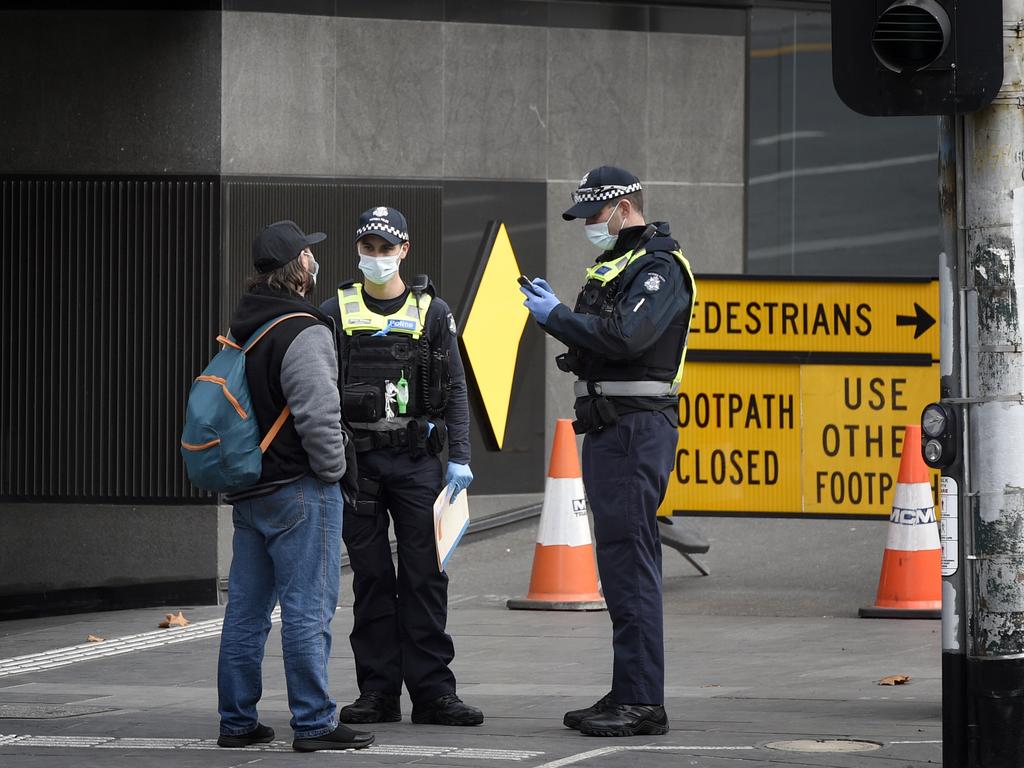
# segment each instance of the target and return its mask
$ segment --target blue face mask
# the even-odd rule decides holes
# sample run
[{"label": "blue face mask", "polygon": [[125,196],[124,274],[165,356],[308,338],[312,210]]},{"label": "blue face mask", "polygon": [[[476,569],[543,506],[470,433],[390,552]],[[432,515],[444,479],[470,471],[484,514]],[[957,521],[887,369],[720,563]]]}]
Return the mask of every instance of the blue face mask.
[{"label": "blue face mask", "polygon": [[585,234],[589,241],[594,245],[606,251],[612,249],[617,241],[618,234],[610,234],[608,225],[616,211],[619,204],[617,203],[608,218],[603,222],[585,225]]}]

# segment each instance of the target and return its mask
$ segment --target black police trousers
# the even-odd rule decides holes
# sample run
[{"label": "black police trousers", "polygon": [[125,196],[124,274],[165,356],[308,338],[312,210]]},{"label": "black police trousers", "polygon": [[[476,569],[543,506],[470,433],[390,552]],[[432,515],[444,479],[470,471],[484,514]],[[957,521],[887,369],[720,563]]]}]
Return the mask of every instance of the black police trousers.
[{"label": "black police trousers", "polygon": [[[360,692],[375,691],[398,696],[404,681],[414,703],[425,703],[456,690],[456,680],[448,666],[454,657],[454,643],[446,632],[448,575],[438,570],[433,519],[433,504],[443,484],[440,460],[435,455],[413,459],[406,450],[377,449],[359,454],[360,496],[355,508],[346,507],[343,520],[343,536],[354,575],[354,624],[350,637]],[[396,575],[388,540],[389,514],[394,523],[398,549],[398,566]]]},{"label": "black police trousers", "polygon": [[679,432],[661,412],[636,412],[621,416],[617,422],[601,431],[586,434],[583,446],[583,479],[594,521],[597,560],[603,592],[613,626],[613,654],[612,701],[621,704],[663,705],[664,701],[664,651],[662,586],[662,554],[656,514],[666,492],[668,479],[675,460]]}]

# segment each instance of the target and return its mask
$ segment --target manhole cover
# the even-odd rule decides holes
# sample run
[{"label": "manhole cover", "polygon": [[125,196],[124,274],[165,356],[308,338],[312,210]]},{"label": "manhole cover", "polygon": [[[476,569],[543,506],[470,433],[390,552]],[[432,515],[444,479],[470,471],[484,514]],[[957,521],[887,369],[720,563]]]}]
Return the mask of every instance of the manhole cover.
[{"label": "manhole cover", "polygon": [[805,739],[801,740],[781,741],[765,744],[766,748],[783,751],[810,753],[847,753],[873,751],[880,748],[881,744],[869,741],[836,739],[816,740]]},{"label": "manhole cover", "polygon": [[80,716],[115,711],[115,708],[84,705],[70,705],[31,703],[7,703],[0,705],[0,719],[53,719]]}]

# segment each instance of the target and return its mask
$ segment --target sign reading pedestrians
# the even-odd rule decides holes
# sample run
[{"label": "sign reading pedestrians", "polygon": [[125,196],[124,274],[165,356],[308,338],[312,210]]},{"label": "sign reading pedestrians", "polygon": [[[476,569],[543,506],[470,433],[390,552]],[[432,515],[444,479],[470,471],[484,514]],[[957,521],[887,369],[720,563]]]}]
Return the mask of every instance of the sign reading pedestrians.
[{"label": "sign reading pedestrians", "polygon": [[938,330],[934,327],[938,314],[938,294],[936,281],[824,281],[765,279],[698,278],[697,299],[691,332],[690,349],[723,351],[825,353],[832,354],[918,356],[934,359],[938,358]]},{"label": "sign reading pedestrians", "polygon": [[924,405],[938,397],[937,283],[928,280],[895,282],[698,278],[698,304],[690,350],[679,400],[680,436],[675,464],[662,512],[744,513],[834,515],[889,515],[906,424],[916,422]]}]

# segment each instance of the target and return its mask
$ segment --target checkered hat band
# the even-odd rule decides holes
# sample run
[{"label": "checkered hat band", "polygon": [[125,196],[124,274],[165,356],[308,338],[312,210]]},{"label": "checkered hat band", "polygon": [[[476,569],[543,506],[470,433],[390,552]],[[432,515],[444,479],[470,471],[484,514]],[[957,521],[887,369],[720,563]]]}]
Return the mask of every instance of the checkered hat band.
[{"label": "checkered hat band", "polygon": [[389,225],[371,223],[359,228],[356,232],[356,240],[368,231],[382,231],[387,232],[395,236],[404,241],[410,240],[407,233]]},{"label": "checkered hat band", "polygon": [[641,183],[637,182],[627,186],[617,185],[609,185],[591,188],[584,187],[578,189],[572,193],[573,203],[603,201],[640,191],[642,188]]}]

